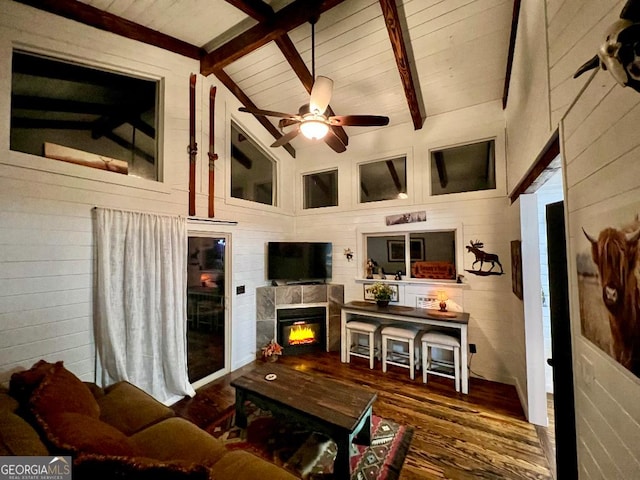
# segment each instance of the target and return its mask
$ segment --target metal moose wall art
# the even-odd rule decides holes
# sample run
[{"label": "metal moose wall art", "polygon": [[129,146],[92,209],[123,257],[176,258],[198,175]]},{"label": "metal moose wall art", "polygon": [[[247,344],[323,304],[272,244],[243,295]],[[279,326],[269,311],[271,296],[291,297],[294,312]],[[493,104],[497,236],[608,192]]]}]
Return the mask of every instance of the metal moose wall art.
[{"label": "metal moose wall art", "polygon": [[[475,260],[472,265],[471,270],[466,270],[467,272],[482,276],[495,275],[501,275],[504,273],[498,255],[481,250],[484,246],[483,242],[477,240],[475,241],[470,241],[470,245],[466,246],[467,251],[475,255]],[[482,270],[485,263],[492,264],[488,270]],[[500,271],[494,271],[496,264],[500,267]],[[476,263],[480,263],[478,270],[474,270]]]}]

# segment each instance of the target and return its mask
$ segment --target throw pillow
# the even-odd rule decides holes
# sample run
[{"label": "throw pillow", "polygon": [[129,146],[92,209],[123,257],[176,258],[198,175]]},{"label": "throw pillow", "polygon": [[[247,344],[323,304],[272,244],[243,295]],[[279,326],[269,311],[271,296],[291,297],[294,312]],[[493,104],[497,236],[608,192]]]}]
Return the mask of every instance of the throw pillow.
[{"label": "throw pillow", "polygon": [[73,473],[80,478],[90,478],[94,480],[111,480],[117,478],[125,478],[129,480],[209,480],[209,474],[208,469],[201,465],[175,461],[165,462],[143,457],[131,457],[96,455],[82,455],[75,460]]},{"label": "throw pillow", "polygon": [[50,363],[44,360],[40,360],[33,365],[30,369],[15,373],[11,376],[10,383],[10,394],[23,405],[27,403],[33,392],[39,385],[46,375],[46,374],[54,370],[56,364]]},{"label": "throw pillow", "polygon": [[45,418],[65,412],[79,413],[97,419],[101,413],[97,401],[87,386],[71,372],[64,368],[62,362],[58,362],[51,371],[47,371],[44,378],[33,393],[29,402],[31,413],[36,417]]},{"label": "throw pillow", "polygon": [[62,451],[77,455],[85,453],[89,454],[135,456],[139,454],[139,450],[123,433],[107,424],[89,416],[77,413],[66,412],[55,415],[51,415],[45,419],[41,417],[37,418],[46,438],[56,451]]}]

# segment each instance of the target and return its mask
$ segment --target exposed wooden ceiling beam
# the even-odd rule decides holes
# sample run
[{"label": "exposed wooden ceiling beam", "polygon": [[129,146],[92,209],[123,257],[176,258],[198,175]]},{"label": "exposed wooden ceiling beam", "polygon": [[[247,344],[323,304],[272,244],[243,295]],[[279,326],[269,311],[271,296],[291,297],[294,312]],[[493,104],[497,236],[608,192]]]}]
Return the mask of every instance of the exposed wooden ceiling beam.
[{"label": "exposed wooden ceiling beam", "polygon": [[184,56],[198,60],[207,53],[202,49],[178,39],[98,9],[94,7],[75,0],[15,0],[15,1],[103,30],[158,47]]},{"label": "exposed wooden ceiling beam", "polygon": [[386,163],[388,169],[398,193],[402,193],[403,191],[402,185],[398,175],[397,171],[393,162],[393,160],[387,160]]},{"label": "exposed wooden ceiling beam", "polygon": [[263,21],[274,13],[273,8],[262,0],[226,0],[226,2],[237,8],[258,21]]},{"label": "exposed wooden ceiling beam", "polygon": [[[280,37],[295,28],[310,20],[311,9],[308,0],[297,0],[283,8],[265,21],[260,23],[207,54],[201,60],[200,74],[206,76],[219,70],[268,43]],[[318,13],[323,13],[346,0],[319,0]]]},{"label": "exposed wooden ceiling beam", "polygon": [[502,105],[504,110],[507,104],[513,60],[514,59],[515,45],[517,34],[519,15],[521,0],[514,0],[514,6],[513,10],[509,45],[504,87],[503,90]]},{"label": "exposed wooden ceiling beam", "polygon": [[[227,89],[233,93],[240,102],[248,108],[257,109],[254,103],[250,99],[238,86],[223,70],[214,71],[214,75],[224,84]],[[262,124],[266,130],[273,135],[275,139],[279,139],[282,135],[278,130],[266,117],[255,115],[254,117]],[[289,144],[285,144],[283,147],[295,158],[296,154],[294,148]]]},{"label": "exposed wooden ceiling beam", "polygon": [[249,170],[252,168],[252,160],[237,147],[232,144],[231,151],[231,155],[238,163],[244,167]]},{"label": "exposed wooden ceiling beam", "polygon": [[[311,93],[314,81],[312,75],[298,51],[287,33],[286,33],[275,39],[275,42],[309,94]],[[260,22],[264,22],[275,15],[272,7],[261,0],[225,0],[229,3]],[[331,127],[344,145],[348,145],[349,139],[345,131],[341,126]],[[336,114],[329,105],[326,112],[330,116]]]},{"label": "exposed wooden ceiling beam", "polygon": [[448,179],[444,157],[443,150],[433,152],[436,164],[437,171],[438,173],[439,181],[441,188],[446,188],[448,183]]},{"label": "exposed wooden ceiling beam", "polygon": [[405,42],[403,37],[402,28],[395,0],[379,0],[387,28],[390,40],[403,86],[408,105],[413,122],[415,131],[421,129],[423,125],[423,119],[408,56]]}]

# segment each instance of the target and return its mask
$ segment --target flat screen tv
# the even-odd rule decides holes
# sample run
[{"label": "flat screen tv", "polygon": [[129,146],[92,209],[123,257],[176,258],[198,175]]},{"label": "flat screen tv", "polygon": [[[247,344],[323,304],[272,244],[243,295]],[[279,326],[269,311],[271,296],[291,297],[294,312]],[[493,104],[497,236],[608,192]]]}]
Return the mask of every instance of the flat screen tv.
[{"label": "flat screen tv", "polygon": [[328,242],[269,242],[267,251],[268,271],[268,279],[290,282],[324,281],[332,277],[332,244]]}]

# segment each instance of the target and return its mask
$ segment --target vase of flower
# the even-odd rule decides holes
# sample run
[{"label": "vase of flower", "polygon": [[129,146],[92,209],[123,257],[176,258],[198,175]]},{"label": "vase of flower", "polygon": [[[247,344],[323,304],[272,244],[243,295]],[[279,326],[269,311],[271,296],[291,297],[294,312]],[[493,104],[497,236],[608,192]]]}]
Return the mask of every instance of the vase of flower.
[{"label": "vase of flower", "polygon": [[380,307],[386,307],[389,303],[392,298],[394,291],[388,284],[380,282],[375,282],[370,289],[370,290],[373,295],[377,305]]},{"label": "vase of flower", "polygon": [[282,356],[283,348],[273,339],[265,346],[261,349],[263,361],[268,362],[276,362],[281,354]]}]

